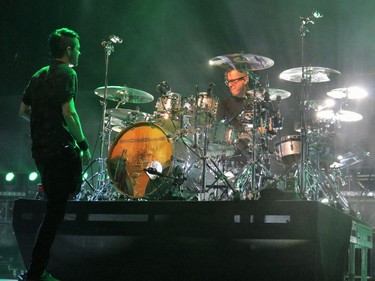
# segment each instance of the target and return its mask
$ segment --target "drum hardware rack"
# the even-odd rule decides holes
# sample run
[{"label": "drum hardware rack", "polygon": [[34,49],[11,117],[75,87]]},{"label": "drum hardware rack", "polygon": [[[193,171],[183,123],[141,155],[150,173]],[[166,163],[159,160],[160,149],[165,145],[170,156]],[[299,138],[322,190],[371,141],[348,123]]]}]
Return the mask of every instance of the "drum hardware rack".
[{"label": "drum hardware rack", "polygon": [[[253,200],[259,199],[261,186],[264,179],[278,179],[261,161],[260,155],[257,154],[259,147],[263,150],[265,145],[267,149],[267,143],[266,145],[259,143],[260,135],[265,134],[265,140],[268,140],[268,129],[270,126],[269,122],[270,112],[270,105],[272,105],[269,99],[268,87],[268,83],[266,83],[265,96],[264,101],[257,97],[259,81],[259,76],[245,66],[243,70],[247,75],[252,83],[253,96],[247,96],[250,100],[251,98],[253,125],[251,129],[252,135],[252,141],[251,162],[244,167],[235,182],[234,187],[236,193],[235,198],[246,200]],[[265,123],[265,132],[259,132],[260,126],[260,122],[262,117]],[[265,112],[264,116],[260,116]],[[262,156],[264,153],[262,150]]]},{"label": "drum hardware rack", "polygon": [[[210,111],[203,113],[205,120],[204,120],[203,143],[203,147],[202,154],[200,158],[202,162],[201,185],[201,189],[199,192],[199,201],[207,200],[204,195],[209,194],[210,189],[214,190],[214,198],[219,198],[217,192],[219,187],[214,184],[220,181],[224,183],[226,192],[223,192],[223,194],[230,194],[230,191],[234,191],[234,187],[212,158],[208,157],[209,135],[209,131],[215,123],[215,115]],[[198,138],[197,133],[198,117],[198,110],[202,107],[204,95],[200,95],[198,87],[197,85],[196,87],[194,115],[194,128],[195,132],[194,137],[194,143],[195,147],[199,147],[197,142]],[[213,183],[211,183],[208,187],[207,182],[207,166],[215,175],[215,179]],[[207,99],[211,98],[211,97],[215,84],[210,83],[208,87],[207,94]],[[213,166],[213,167],[209,164],[210,162]],[[198,104],[200,100],[201,104]]]}]

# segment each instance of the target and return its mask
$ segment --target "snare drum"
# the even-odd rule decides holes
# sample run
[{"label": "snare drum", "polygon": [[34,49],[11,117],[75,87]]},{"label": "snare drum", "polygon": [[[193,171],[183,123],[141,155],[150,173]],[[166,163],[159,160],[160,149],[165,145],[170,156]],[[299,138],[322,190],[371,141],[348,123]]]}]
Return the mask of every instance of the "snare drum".
[{"label": "snare drum", "polygon": [[[179,139],[175,141],[169,138],[165,131],[159,126],[149,122],[139,122],[123,129],[116,137],[110,147],[107,159],[107,165],[108,173],[117,191],[121,194],[134,198],[150,197],[153,198],[174,192],[172,189],[174,185],[170,178],[181,178],[186,191],[195,188],[194,183],[196,179],[192,179],[194,169],[192,169],[200,159],[189,151],[187,144],[191,141],[184,139]],[[161,175],[148,174],[144,170],[151,167],[155,169]]]},{"label": "snare drum", "polygon": [[215,131],[213,143],[223,144],[225,145],[229,145],[233,144],[235,138],[235,134],[233,126],[229,125],[230,124],[218,123],[214,128],[214,133]]},{"label": "snare drum", "polygon": [[296,163],[299,161],[301,152],[301,140],[300,135],[287,135],[289,136],[282,137],[280,142],[275,143],[275,147],[276,157],[279,162],[287,165],[291,165]]}]

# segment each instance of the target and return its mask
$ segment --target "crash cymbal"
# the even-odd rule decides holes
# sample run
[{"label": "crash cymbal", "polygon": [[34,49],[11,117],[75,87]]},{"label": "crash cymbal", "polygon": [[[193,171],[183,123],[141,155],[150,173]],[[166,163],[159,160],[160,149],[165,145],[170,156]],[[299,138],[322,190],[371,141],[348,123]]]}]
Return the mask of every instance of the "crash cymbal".
[{"label": "crash cymbal", "polygon": [[341,110],[337,112],[334,112],[334,110],[322,110],[318,112],[317,113],[317,118],[323,120],[328,120],[346,122],[354,122],[359,121],[363,119],[363,117],[361,114],[354,112],[345,110]]},{"label": "crash cymbal", "polygon": [[[108,86],[107,89],[107,99],[110,100],[115,101],[117,102],[122,101],[125,103],[133,103],[137,104],[142,103],[146,103],[150,102],[154,100],[154,97],[150,94],[144,91],[127,87],[117,86]],[[105,88],[103,85],[103,87],[99,87],[95,89],[95,94],[102,98],[104,98],[104,94]]]},{"label": "crash cymbal", "polygon": [[[305,67],[305,77],[307,80],[310,76],[311,78],[311,83],[315,83],[326,82],[333,80],[333,79],[341,74],[339,71],[333,69],[322,67]],[[283,80],[293,82],[298,82],[298,83],[302,82],[302,67],[297,67],[299,68],[294,68],[286,70],[281,73],[279,77]]]},{"label": "crash cymbal", "polygon": [[[258,99],[264,100],[265,98],[265,93],[268,91],[269,95],[269,99],[272,101],[274,101],[276,100],[278,96],[282,99],[284,99],[288,98],[291,94],[290,92],[280,89],[269,88],[267,91],[266,89],[260,89],[256,91],[257,93],[256,95]],[[252,95],[253,95],[254,91],[255,90],[250,90],[246,92]]]},{"label": "crash cymbal", "polygon": [[347,88],[340,88],[334,89],[328,92],[327,95],[334,98],[339,99],[345,98],[350,99],[360,99],[365,97],[368,95],[366,91],[362,88],[358,87],[349,87]]},{"label": "crash cymbal", "polygon": [[246,68],[253,71],[266,69],[271,67],[275,64],[273,60],[266,57],[253,54],[235,53],[237,54],[229,54],[215,57],[209,60],[210,65],[226,67],[230,67],[234,69],[241,68],[241,67]]},{"label": "crash cymbal", "polygon": [[128,122],[137,121],[142,121],[146,120],[149,115],[150,114],[142,112],[135,110],[119,108],[114,108],[116,109],[108,109],[106,113],[112,117],[113,117],[123,121],[130,121]]}]

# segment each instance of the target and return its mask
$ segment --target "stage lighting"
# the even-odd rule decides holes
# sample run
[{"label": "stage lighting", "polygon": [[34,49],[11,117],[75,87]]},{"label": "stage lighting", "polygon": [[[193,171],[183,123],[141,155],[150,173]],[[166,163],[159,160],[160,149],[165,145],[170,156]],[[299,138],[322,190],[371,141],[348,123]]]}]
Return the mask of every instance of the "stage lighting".
[{"label": "stage lighting", "polygon": [[31,182],[35,182],[33,181],[37,180],[38,176],[38,173],[34,171],[32,172],[30,172],[28,176],[28,180]]},{"label": "stage lighting", "polygon": [[5,181],[8,183],[10,183],[14,181],[15,179],[15,174],[13,172],[9,172],[5,174]]}]

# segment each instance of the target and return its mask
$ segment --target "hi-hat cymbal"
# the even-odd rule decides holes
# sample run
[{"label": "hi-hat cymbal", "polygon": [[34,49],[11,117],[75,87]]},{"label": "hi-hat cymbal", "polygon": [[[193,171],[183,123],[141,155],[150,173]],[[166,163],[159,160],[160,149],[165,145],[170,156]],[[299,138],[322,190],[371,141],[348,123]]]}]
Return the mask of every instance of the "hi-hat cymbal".
[{"label": "hi-hat cymbal", "polygon": [[229,54],[215,57],[209,60],[210,65],[226,67],[230,67],[234,69],[243,67],[253,71],[266,69],[271,67],[274,65],[274,61],[271,59],[266,57],[253,54],[235,53],[237,54]]},{"label": "hi-hat cymbal", "polygon": [[[304,69],[305,79],[309,81],[307,82],[313,83],[328,82],[332,80],[341,74],[339,71],[333,69],[322,67],[305,67]],[[302,82],[302,67],[296,67],[298,68],[294,68],[286,70],[281,73],[279,77],[283,80],[291,82],[298,82],[298,83]]]},{"label": "hi-hat cymbal", "polygon": [[[270,93],[269,94],[269,98],[272,102],[273,101],[277,100],[278,95],[281,99],[285,99],[288,98],[291,94],[290,92],[280,89],[269,88],[268,90],[264,89],[260,89],[256,91],[256,97],[264,101],[266,92]],[[246,92],[252,95],[254,92],[254,90],[250,90]]]},{"label": "hi-hat cymbal", "polygon": [[365,97],[368,95],[366,91],[363,89],[359,87],[349,87],[347,88],[340,88],[334,89],[328,92],[327,95],[334,98],[339,99],[345,98],[350,99],[360,99]]},{"label": "hi-hat cymbal", "polygon": [[[122,101],[125,103],[136,103],[134,104],[146,103],[150,102],[154,100],[154,97],[150,94],[144,91],[132,88],[119,86],[108,86],[107,89],[107,99],[110,100],[115,101],[117,102]],[[105,89],[104,85],[103,87],[99,87],[95,89],[95,94],[102,98],[104,98]]]},{"label": "hi-hat cymbal", "polygon": [[354,112],[345,110],[341,110],[337,112],[334,112],[334,110],[322,110],[318,112],[317,113],[317,118],[323,120],[328,120],[346,122],[354,122],[359,121],[363,119],[363,117],[361,114]]},{"label": "hi-hat cymbal", "polygon": [[318,112],[319,111],[326,110],[330,108],[333,108],[335,104],[334,100],[330,99],[327,99],[323,100],[309,100],[305,101],[305,105],[307,109],[312,109]]},{"label": "hi-hat cymbal", "polygon": [[146,120],[148,115],[150,114],[142,112],[141,112],[137,110],[126,109],[122,108],[116,108],[114,109],[109,109],[107,110],[107,114],[120,120],[125,121],[129,121]]}]

